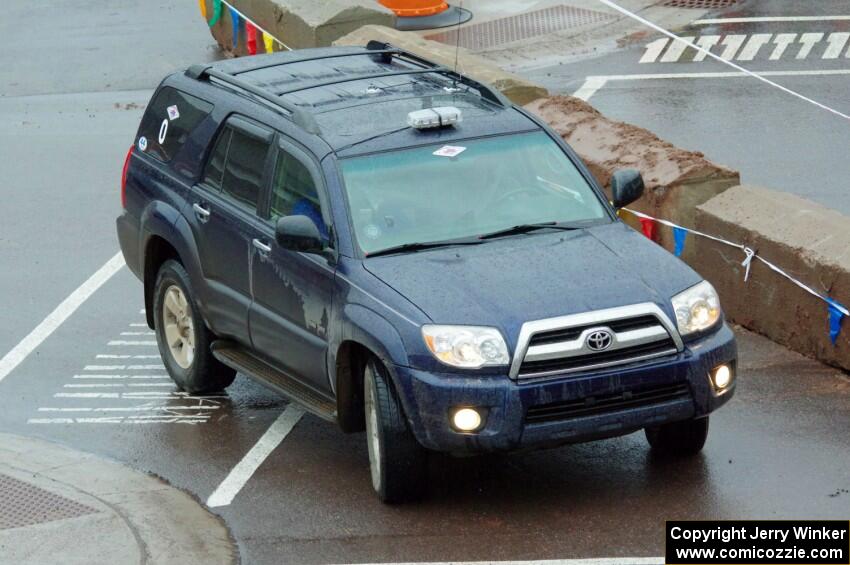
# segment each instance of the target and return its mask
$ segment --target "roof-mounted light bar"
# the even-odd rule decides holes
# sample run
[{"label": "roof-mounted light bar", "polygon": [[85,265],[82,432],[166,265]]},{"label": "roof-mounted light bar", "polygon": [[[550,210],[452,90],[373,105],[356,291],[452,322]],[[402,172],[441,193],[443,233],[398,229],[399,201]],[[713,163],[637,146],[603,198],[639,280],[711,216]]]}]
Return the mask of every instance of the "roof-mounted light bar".
[{"label": "roof-mounted light bar", "polygon": [[445,106],[413,111],[408,114],[408,125],[413,128],[418,130],[452,126],[462,121],[462,116],[461,112],[458,108],[450,106]]}]

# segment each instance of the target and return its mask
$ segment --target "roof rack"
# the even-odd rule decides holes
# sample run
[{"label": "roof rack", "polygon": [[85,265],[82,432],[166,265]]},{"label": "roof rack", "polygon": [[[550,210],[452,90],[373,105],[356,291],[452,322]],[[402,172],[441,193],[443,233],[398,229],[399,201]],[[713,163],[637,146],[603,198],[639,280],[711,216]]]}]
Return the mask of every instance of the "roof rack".
[{"label": "roof rack", "polygon": [[[385,55],[400,54],[404,51],[394,48],[387,49],[376,49],[368,51],[358,51],[352,52],[334,53],[327,55],[318,55],[289,58],[283,61],[274,61],[266,62],[242,68],[232,74],[235,76],[240,74],[278,66],[307,62],[317,60],[357,56],[372,55]],[[293,53],[297,53],[297,51],[287,53],[288,56]]]},{"label": "roof rack", "polygon": [[386,60],[390,60],[394,55],[400,58],[432,69],[432,71],[447,76],[460,83],[477,90],[483,98],[497,105],[510,108],[512,104],[501,92],[456,71],[437,64],[414,53],[395,47],[389,43],[371,40],[367,44],[366,49],[374,53],[383,53]]},{"label": "roof rack", "polygon": [[284,110],[294,123],[310,133],[319,134],[320,129],[314,117],[309,113],[269,91],[249,82],[240,79],[231,74],[214,69],[211,65],[193,65],[187,69],[185,73],[188,77],[198,80],[211,78],[260,98],[278,108]]}]

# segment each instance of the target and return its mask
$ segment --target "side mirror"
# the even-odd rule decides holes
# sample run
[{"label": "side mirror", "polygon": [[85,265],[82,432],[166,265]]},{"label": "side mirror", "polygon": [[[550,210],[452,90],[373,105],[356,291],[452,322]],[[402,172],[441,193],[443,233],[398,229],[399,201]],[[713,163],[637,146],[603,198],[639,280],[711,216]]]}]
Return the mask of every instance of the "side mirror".
[{"label": "side mirror", "polygon": [[631,169],[622,169],[615,172],[612,177],[610,182],[613,206],[616,208],[621,208],[633,202],[642,196],[644,189],[644,182],[641,175],[637,170]]},{"label": "side mirror", "polygon": [[314,253],[321,253],[324,248],[322,237],[315,223],[308,217],[304,215],[291,215],[281,217],[277,220],[275,228],[275,240],[281,247],[295,251]]}]

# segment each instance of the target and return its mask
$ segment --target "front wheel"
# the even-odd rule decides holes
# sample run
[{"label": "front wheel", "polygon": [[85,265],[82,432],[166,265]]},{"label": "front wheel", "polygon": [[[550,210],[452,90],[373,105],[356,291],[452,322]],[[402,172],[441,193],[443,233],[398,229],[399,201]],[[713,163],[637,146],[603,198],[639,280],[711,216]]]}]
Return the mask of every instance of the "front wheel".
[{"label": "front wheel", "polygon": [[693,455],[701,451],[707,439],[709,427],[709,419],[707,416],[702,418],[670,423],[645,429],[647,439],[652,449],[660,453],[676,455]]},{"label": "front wheel", "polygon": [[374,489],[380,500],[386,503],[396,503],[414,500],[422,494],[426,477],[427,453],[408,429],[400,404],[391,386],[386,369],[375,359],[369,361],[364,372],[364,400],[366,415],[366,433],[372,483]]}]

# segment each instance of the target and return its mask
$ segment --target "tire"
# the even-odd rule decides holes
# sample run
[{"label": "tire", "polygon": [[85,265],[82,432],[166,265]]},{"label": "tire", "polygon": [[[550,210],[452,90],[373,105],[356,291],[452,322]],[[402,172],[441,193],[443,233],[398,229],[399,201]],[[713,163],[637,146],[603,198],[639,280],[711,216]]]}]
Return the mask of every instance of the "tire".
[{"label": "tire", "polygon": [[367,443],[369,454],[370,469],[373,488],[381,501],[389,504],[406,502],[418,499],[424,491],[427,469],[427,452],[418,442],[408,428],[401,406],[392,388],[385,368],[377,360],[373,359],[367,363],[364,372],[364,397]]},{"label": "tire", "polygon": [[663,454],[682,456],[694,455],[702,450],[707,438],[709,429],[709,416],[704,418],[681,421],[645,429],[646,437],[653,451]]},{"label": "tire", "polygon": [[[218,361],[212,354],[210,348],[214,335],[207,329],[194,298],[189,277],[183,266],[178,261],[168,260],[159,269],[154,290],[153,304],[156,339],[162,359],[168,373],[179,388],[191,394],[197,394],[222,391],[234,381],[236,372]],[[174,346],[169,344],[169,337]]]}]

